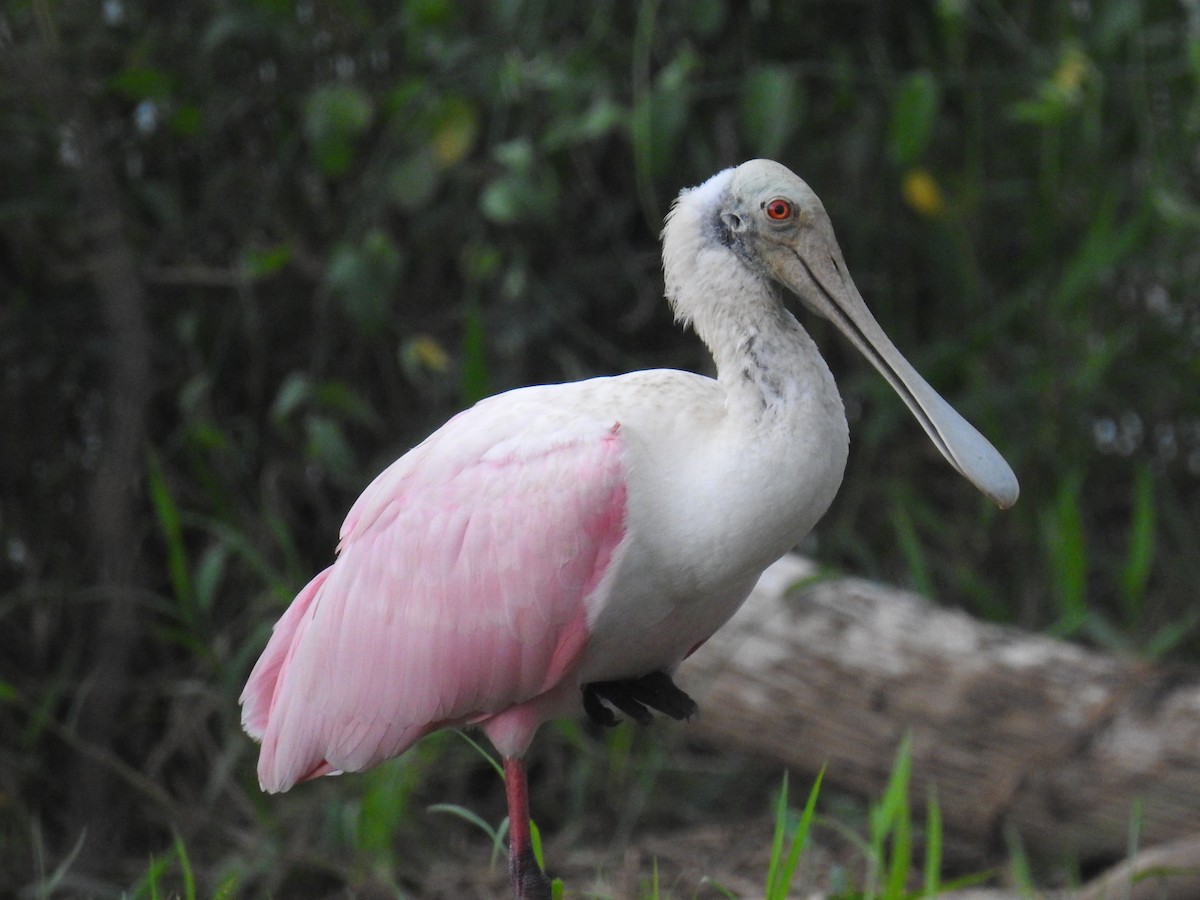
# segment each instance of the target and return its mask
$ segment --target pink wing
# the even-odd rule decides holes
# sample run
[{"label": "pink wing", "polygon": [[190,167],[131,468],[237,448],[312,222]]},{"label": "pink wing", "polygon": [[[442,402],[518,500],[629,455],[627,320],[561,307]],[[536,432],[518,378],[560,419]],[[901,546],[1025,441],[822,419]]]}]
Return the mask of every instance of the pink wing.
[{"label": "pink wing", "polygon": [[402,752],[423,735],[440,727],[483,719],[548,692],[571,670],[587,639],[586,600],[596,588],[624,534],[625,479],[618,425],[548,413],[532,420],[511,415],[501,396],[460,414],[378,476],[353,506],[343,526],[338,560],[306,585],[280,620],[242,695],[243,724],[262,744],[258,774],[264,790],[281,792],[300,780],[329,772],[362,770]]}]

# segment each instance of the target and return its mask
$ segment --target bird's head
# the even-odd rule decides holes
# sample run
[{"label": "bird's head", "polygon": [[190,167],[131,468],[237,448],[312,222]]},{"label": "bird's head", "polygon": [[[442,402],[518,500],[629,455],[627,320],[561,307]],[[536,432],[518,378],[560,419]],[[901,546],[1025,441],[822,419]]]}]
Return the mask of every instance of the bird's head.
[{"label": "bird's head", "polygon": [[717,174],[698,187],[680,194],[663,230],[666,294],[683,318],[689,315],[681,301],[686,293],[696,293],[702,280],[706,291],[725,295],[718,302],[737,302],[746,285],[757,282],[780,286],[797,296],[808,310],[833,322],[893,386],[949,464],[1004,509],[1016,502],[1020,490],[1014,473],[996,449],[924,381],[891,342],[868,309],[850,275],[823,204],[807,184],[783,165],[769,160],[753,160]]}]

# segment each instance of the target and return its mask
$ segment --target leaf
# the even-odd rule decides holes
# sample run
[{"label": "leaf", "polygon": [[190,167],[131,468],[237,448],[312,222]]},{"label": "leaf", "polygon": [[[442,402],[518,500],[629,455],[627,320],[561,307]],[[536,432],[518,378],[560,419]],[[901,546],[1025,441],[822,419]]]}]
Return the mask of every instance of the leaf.
[{"label": "leaf", "polygon": [[700,62],[692,51],[683,51],[663,69],[653,87],[636,99],[630,121],[630,132],[639,166],[652,176],[661,174],[676,161],[678,144],[688,120],[692,94],[690,77]]},{"label": "leaf", "polygon": [[522,221],[547,221],[555,210],[558,197],[558,186],[551,169],[543,168],[536,175],[531,172],[511,171],[491,181],[484,189],[480,197],[480,208],[486,217],[499,224],[510,224]]},{"label": "leaf", "polygon": [[1061,276],[1049,301],[1051,307],[1064,317],[1073,313],[1076,304],[1093,303],[1092,291],[1105,275],[1110,272],[1141,246],[1141,239],[1151,222],[1150,209],[1144,206],[1131,215],[1119,216],[1120,199],[1116,191],[1109,191],[1095,202],[1086,232],[1074,253],[1060,263]]},{"label": "leaf", "polygon": [[1173,227],[1200,231],[1200,205],[1192,201],[1183,191],[1167,186],[1158,186],[1151,194],[1154,211],[1167,223]]},{"label": "leaf", "polygon": [[288,374],[276,395],[270,411],[271,419],[277,423],[281,423],[290,417],[311,395],[312,391],[310,379],[305,372],[294,371]]},{"label": "leaf", "polygon": [[448,0],[409,0],[404,5],[405,10],[412,18],[414,24],[420,26],[427,27],[443,25],[452,19],[455,11],[455,5]]},{"label": "leaf", "polygon": [[711,38],[718,34],[726,19],[726,6],[723,0],[692,0],[687,6],[687,14],[683,18],[684,23],[688,29],[701,38]]},{"label": "leaf", "polygon": [[215,17],[199,37],[199,45],[206,51],[210,53],[221,48],[223,44],[248,39],[273,37],[280,24],[279,17],[275,16],[266,4],[241,4]]},{"label": "leaf", "polygon": [[243,269],[252,278],[258,278],[274,274],[280,271],[292,261],[294,254],[291,246],[287,244],[279,244],[266,248],[251,248],[243,255]]},{"label": "leaf", "polygon": [[529,173],[535,161],[535,155],[533,143],[526,138],[518,138],[497,145],[492,152],[493,157],[508,169],[522,173]]},{"label": "leaf", "polygon": [[888,145],[894,159],[902,166],[912,166],[925,151],[932,139],[941,103],[941,92],[937,81],[931,73],[923,70],[909,74],[901,84],[893,107],[888,136]]},{"label": "leaf", "polygon": [[475,107],[468,101],[460,97],[449,97],[443,101],[442,107],[435,116],[431,131],[430,149],[434,160],[440,168],[445,169],[457,164],[465,158],[474,144],[479,130],[478,113]]},{"label": "leaf", "polygon": [[329,417],[318,414],[311,414],[306,419],[306,427],[309,456],[319,463],[334,477],[345,479],[351,477],[357,469],[357,465],[355,455],[339,423]]},{"label": "leaf", "polygon": [[621,106],[605,95],[594,100],[585,111],[577,115],[565,116],[551,124],[541,138],[541,146],[548,151],[571,145],[579,144],[598,139],[617,129],[625,119],[625,112]]},{"label": "leaf", "polygon": [[414,212],[428,207],[441,183],[440,171],[431,153],[421,151],[394,165],[390,170],[387,177],[387,193],[399,208],[407,212]]},{"label": "leaf", "polygon": [[314,392],[313,401],[321,409],[338,413],[341,418],[364,425],[371,425],[377,423],[378,417],[375,411],[359,391],[346,382],[338,380],[322,382]]},{"label": "leaf", "polygon": [[760,66],[747,73],[742,83],[741,113],[742,124],[748,146],[755,155],[771,158],[779,156],[791,136],[800,125],[803,117],[804,98],[801,83],[795,72],[787,65]]},{"label": "leaf", "polygon": [[375,228],[359,244],[343,243],[335,250],[326,275],[326,282],[332,295],[341,301],[342,307],[359,328],[364,333],[376,333],[387,321],[391,308],[391,302],[400,277],[404,261],[401,251],[387,233]]},{"label": "leaf", "polygon": [[160,101],[168,99],[173,91],[174,77],[160,69],[134,66],[126,69],[111,78],[110,85],[114,90],[130,100],[153,100]]},{"label": "leaf", "polygon": [[194,580],[196,598],[199,608],[206,610],[211,609],[219,591],[229,556],[228,548],[223,543],[215,543],[204,552],[196,569]]},{"label": "leaf", "polygon": [[459,269],[462,275],[468,282],[479,283],[491,280],[500,272],[504,260],[504,256],[498,248],[491,244],[473,242],[467,244],[459,254]]},{"label": "leaf", "polygon": [[370,127],[374,114],[374,109],[370,96],[360,89],[349,85],[337,84],[319,87],[309,95],[304,112],[304,130],[316,163],[327,176],[339,176],[345,174],[350,167],[358,139]]},{"label": "leaf", "polygon": [[480,197],[480,209],[486,217],[496,223],[505,224],[516,222],[521,218],[523,198],[523,185],[520,179],[509,176],[505,176],[494,180],[485,187]]},{"label": "leaf", "polygon": [[[1115,53],[1122,42],[1130,40],[1137,41],[1144,27],[1142,20],[1143,11],[1140,3],[1107,3],[1098,5],[1094,33],[1096,46],[1104,53]],[[1189,30],[1193,35],[1196,33],[1194,24]]]},{"label": "leaf", "polygon": [[1052,74],[1038,83],[1034,97],[1014,103],[1009,109],[1009,116],[1014,120],[1034,123],[1046,127],[1061,125],[1080,107],[1090,85],[1096,81],[1095,67],[1086,53],[1079,45],[1069,42],[1061,49],[1059,63]]}]

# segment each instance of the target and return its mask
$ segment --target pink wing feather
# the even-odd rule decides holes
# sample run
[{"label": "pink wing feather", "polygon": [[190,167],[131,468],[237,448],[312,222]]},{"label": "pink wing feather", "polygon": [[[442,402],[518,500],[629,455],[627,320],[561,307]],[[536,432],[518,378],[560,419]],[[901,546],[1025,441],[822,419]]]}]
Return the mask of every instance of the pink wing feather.
[{"label": "pink wing feather", "polygon": [[458,416],[379,475],[352,507],[343,526],[338,560],[306,585],[280,620],[243,693],[243,724],[262,744],[258,774],[265,791],[282,791],[300,780],[333,771],[360,771],[402,752],[423,735],[442,726],[483,720],[549,692],[567,675],[587,641],[587,599],[596,588],[624,534],[625,478],[618,425],[545,413],[515,429],[507,406],[490,400]]}]

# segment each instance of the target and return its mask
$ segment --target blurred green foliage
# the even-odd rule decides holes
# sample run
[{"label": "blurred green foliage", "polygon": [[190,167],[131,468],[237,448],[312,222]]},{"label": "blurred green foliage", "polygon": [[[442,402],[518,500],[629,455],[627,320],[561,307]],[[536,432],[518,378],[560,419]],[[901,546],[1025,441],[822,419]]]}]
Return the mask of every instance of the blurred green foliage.
[{"label": "blurred green foliage", "polygon": [[[852,459],[841,496],[805,551],[848,571],[914,585],[979,614],[1147,654],[1197,657],[1195,550],[1200,514],[1200,14],[1193,4],[963,0],[752,3],[361,2],[20,3],[0,12],[0,350],[5,418],[0,443],[0,884],[30,884],[50,875],[81,838],[64,774],[81,754],[104,759],[129,811],[116,858],[95,879],[127,888],[144,868],[147,846],[188,859],[198,884],[294,896],[299,871],[342,885],[376,877],[366,855],[429,824],[411,816],[409,769],[266,802],[253,787],[253,748],[237,728],[236,695],[273,621],[300,584],[330,559],[342,514],[375,472],[463,405],[496,389],[659,365],[707,369],[703,348],[673,327],[662,299],[656,235],[674,193],[750,156],[773,155],[803,175],[826,202],[859,288],[913,363],[1005,452],[1023,481],[1020,505],[1001,516],[944,467],[888,387],[825,324],[807,319],[841,382],[852,419]],[[88,504],[113,406],[107,366],[127,347],[97,284],[99,228],[135,259],[151,362],[143,465],[129,483],[137,525],[124,539],[137,576],[123,703],[111,746],[93,747],[76,731],[101,605]],[[436,778],[422,754],[402,763],[461,803],[469,756]],[[92,158],[119,186],[116,205],[94,209],[82,176]],[[347,810],[378,808],[381,784],[401,797],[367,828]],[[420,876],[421,860],[394,861],[399,881]]]}]

